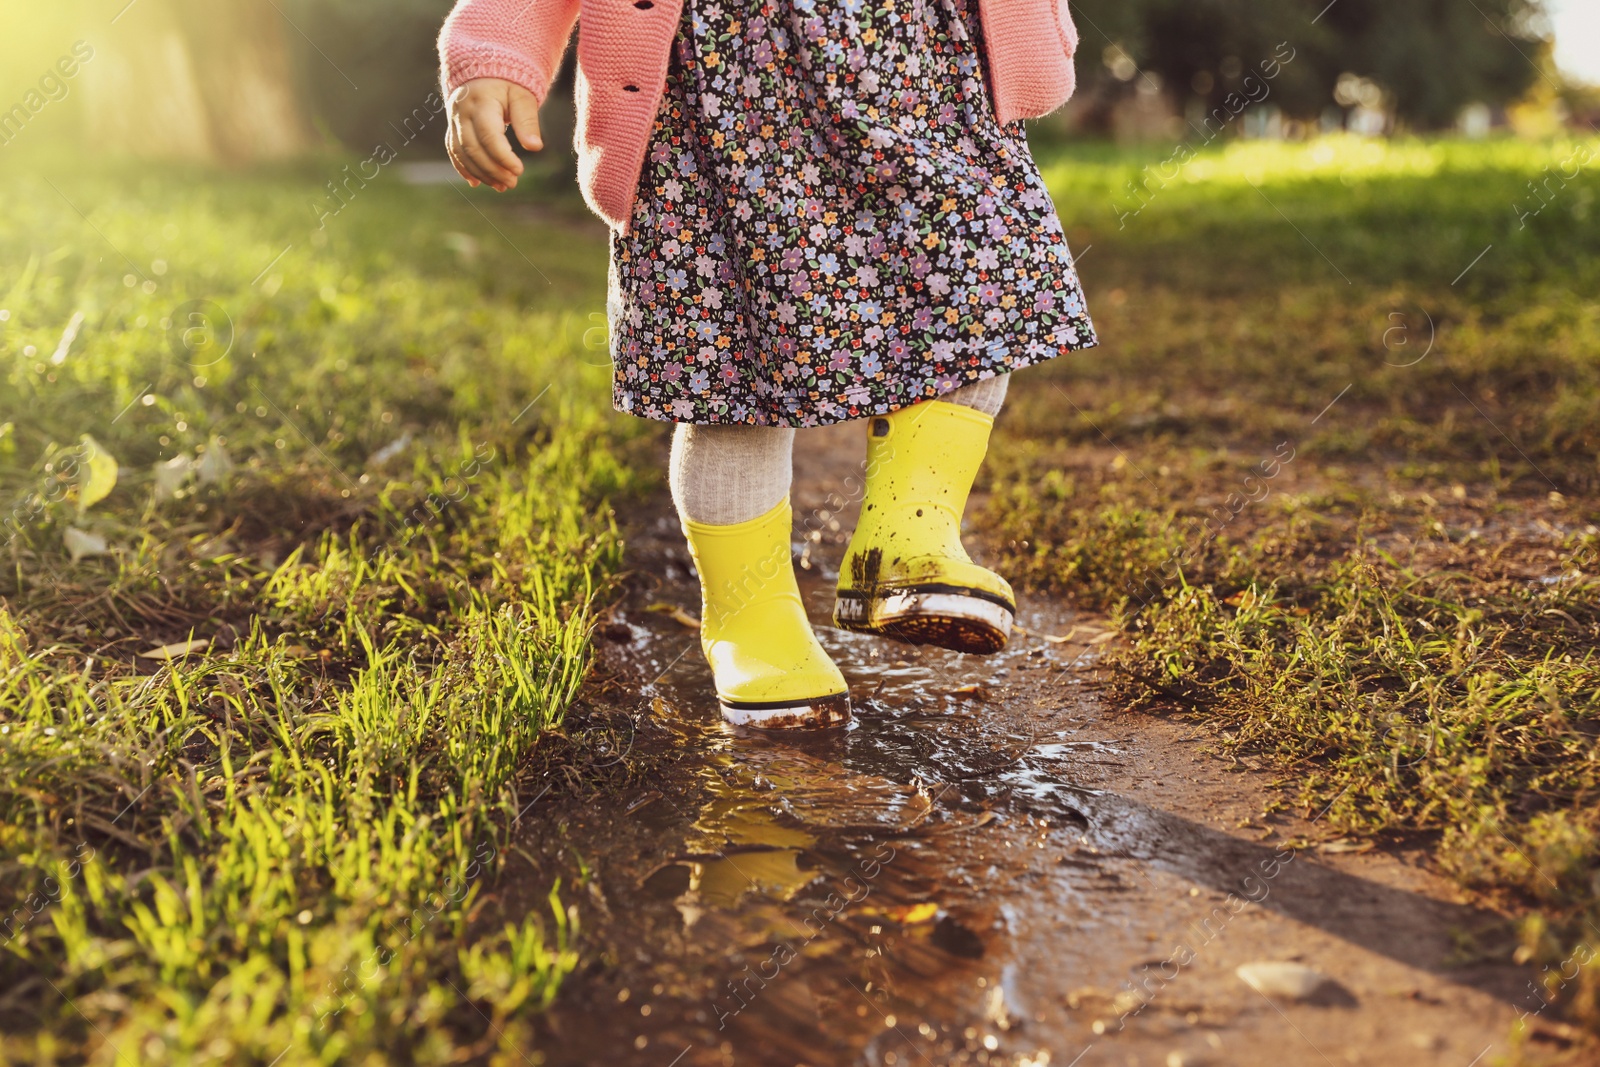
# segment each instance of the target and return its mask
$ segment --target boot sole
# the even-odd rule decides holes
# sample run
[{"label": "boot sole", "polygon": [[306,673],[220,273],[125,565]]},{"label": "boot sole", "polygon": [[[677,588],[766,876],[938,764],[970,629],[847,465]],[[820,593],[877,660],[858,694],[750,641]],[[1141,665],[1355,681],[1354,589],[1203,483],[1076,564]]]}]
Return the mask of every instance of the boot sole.
[{"label": "boot sole", "polygon": [[1007,644],[1015,615],[1015,607],[979,590],[941,589],[901,590],[873,597],[847,591],[839,593],[833,619],[843,629],[886,637],[915,645],[928,645],[971,654],[987,654],[1001,650]]},{"label": "boot sole", "polygon": [[723,719],[734,725],[751,728],[773,730],[818,730],[836,728],[848,724],[852,716],[848,691],[822,697],[791,701],[745,702],[718,697]]}]

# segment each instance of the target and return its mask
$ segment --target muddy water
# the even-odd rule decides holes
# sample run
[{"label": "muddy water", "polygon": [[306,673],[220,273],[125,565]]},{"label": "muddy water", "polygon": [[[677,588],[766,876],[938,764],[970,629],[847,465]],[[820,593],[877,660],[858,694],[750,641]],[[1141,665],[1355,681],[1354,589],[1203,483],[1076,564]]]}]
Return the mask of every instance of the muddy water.
[{"label": "muddy water", "polygon": [[[588,963],[539,1025],[539,1051],[529,1058],[552,1063],[747,1064],[1457,1063],[1500,1048],[1524,1000],[1525,974],[1484,957],[1504,949],[1500,920],[1442,899],[1439,885],[1402,860],[1310,851],[1316,820],[1263,814],[1264,776],[1227,773],[1193,729],[1105,708],[1094,675],[1101,622],[1037,599],[1022,606],[1022,632],[1003,653],[976,658],[846,633],[825,625],[851,511],[842,501],[854,437],[837,430],[801,461],[802,589],[823,641],[850,679],[857,718],[848,730],[793,738],[737,730],[721,723],[695,632],[652,606],[698,607],[694,583],[673,519],[661,514],[635,524],[629,547],[639,578],[607,628],[588,714],[615,736],[617,764],[638,772],[613,794],[538,806],[520,838],[542,875],[562,873],[584,920]],[[1233,977],[1234,966],[1259,959],[1301,960],[1334,979],[1308,1004],[1260,995]],[[1552,1030],[1547,1052],[1570,1052]]]},{"label": "muddy water", "polygon": [[[1084,642],[1024,645],[983,660],[823,628],[822,639],[851,680],[856,719],[848,730],[792,739],[722,725],[693,631],[660,615],[624,610],[619,617],[631,636],[608,649],[611,670],[646,680],[639,690],[657,733],[634,735],[629,758],[659,759],[645,748],[668,745],[683,754],[662,782],[636,795],[634,817],[659,827],[662,849],[653,862],[640,862],[630,885],[607,890],[609,910],[652,911],[648,940],[617,948],[642,966],[603,1009],[617,1027],[574,1059],[696,1063],[911,1063],[933,1053],[936,1062],[1001,1061],[1000,1046],[1012,1046],[1016,1011],[993,964],[1006,917],[995,888],[1020,876],[1013,856],[972,847],[971,836],[1002,823],[1035,846],[1090,848],[1082,806],[1096,767],[1117,760],[1117,747],[1060,722],[1061,700],[1023,699],[1013,677],[1060,675],[1071,698],[1091,660]],[[803,591],[821,622],[831,607],[832,571],[814,564],[804,575]],[[1089,892],[1103,876],[1091,856],[1060,871]],[[606,814],[593,812],[584,829],[567,828],[572,841],[607,840]],[[564,1035],[603,1008],[593,1003],[555,1017]],[[1024,624],[1057,634],[1063,621],[1031,615]],[[686,573],[653,592],[664,597],[688,582]]]}]

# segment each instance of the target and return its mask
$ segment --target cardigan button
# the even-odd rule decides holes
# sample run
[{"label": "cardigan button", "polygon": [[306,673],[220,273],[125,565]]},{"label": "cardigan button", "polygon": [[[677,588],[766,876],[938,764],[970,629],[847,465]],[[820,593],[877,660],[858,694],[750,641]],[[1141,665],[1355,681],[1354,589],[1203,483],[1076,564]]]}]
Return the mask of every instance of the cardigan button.
[{"label": "cardigan button", "polygon": [[640,92],[638,85],[629,84],[622,87],[624,91],[631,92]]},{"label": "cardigan button", "polygon": [[654,5],[653,0],[635,0],[633,5],[636,9],[643,10],[647,10],[653,8]]}]

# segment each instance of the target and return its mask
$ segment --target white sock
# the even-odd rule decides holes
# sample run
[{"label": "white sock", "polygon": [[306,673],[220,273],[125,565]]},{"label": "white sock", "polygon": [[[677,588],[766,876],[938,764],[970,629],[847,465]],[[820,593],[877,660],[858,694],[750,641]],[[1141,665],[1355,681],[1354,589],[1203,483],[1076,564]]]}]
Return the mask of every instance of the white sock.
[{"label": "white sock", "polygon": [[708,525],[733,525],[767,513],[788,495],[792,479],[792,453],[795,429],[783,427],[698,425],[678,424],[673,437],[669,474],[672,497],[682,519]]},{"label": "white sock", "polygon": [[[678,424],[673,437],[668,478],[674,502],[682,518],[705,525],[732,525],[761,516],[789,495],[792,479],[792,453],[796,430],[784,427],[730,426]],[[1009,373],[976,382],[942,395],[939,400],[973,408],[992,416],[998,415],[1008,391]]]},{"label": "white sock", "polygon": [[938,399],[943,401],[973,408],[993,417],[997,415],[1003,405],[1008,389],[1010,374],[1002,374],[967,385],[942,395]]}]

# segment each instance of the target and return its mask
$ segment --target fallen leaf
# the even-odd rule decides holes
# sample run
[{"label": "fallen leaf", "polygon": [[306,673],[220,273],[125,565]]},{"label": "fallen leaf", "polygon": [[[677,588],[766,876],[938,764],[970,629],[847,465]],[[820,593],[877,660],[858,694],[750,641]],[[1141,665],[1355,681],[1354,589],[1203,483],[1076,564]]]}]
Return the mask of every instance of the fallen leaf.
[{"label": "fallen leaf", "polygon": [[665,614],[685,627],[697,630],[701,628],[700,620],[691,615],[679,606],[657,601],[644,609],[654,613]]},{"label": "fallen leaf", "polygon": [[1105,643],[1114,639],[1118,636],[1118,631],[1107,631],[1098,634],[1089,640],[1088,644],[1097,645]]},{"label": "fallen leaf", "polygon": [[163,462],[159,462],[154,465],[154,498],[159,503],[173,499],[188,480],[194,468],[194,462],[190,457],[181,454]]},{"label": "fallen leaf", "polygon": [[235,465],[217,436],[211,436],[205,451],[196,462],[194,466],[200,485],[214,485],[226,489]]},{"label": "fallen leaf", "polygon": [[90,436],[86,434],[81,436],[80,441],[84,454],[78,480],[79,488],[78,510],[81,515],[111,492],[117,483],[118,467],[116,460]]},{"label": "fallen leaf", "polygon": [[142,658],[170,661],[207,648],[211,643],[209,638],[198,638],[164,645],[137,654]]},{"label": "fallen leaf", "polygon": [[917,904],[903,907],[892,907],[884,910],[886,915],[902,925],[913,925],[931,921],[938,915],[939,907],[935,902],[922,902]]},{"label": "fallen leaf", "polygon": [[[1040,633],[1033,635],[1049,643],[1058,644],[1072,641],[1081,630],[1091,634],[1097,632],[1087,627],[1075,625],[1066,634],[1054,635]],[[1021,629],[1014,625],[1013,629]],[[1022,630],[1021,632],[1027,633],[1030,631]]]},{"label": "fallen leaf", "polygon": [[81,530],[75,527],[68,527],[63,533],[63,542],[72,561],[76,562],[85,557],[108,554],[108,544],[105,538],[99,535]]},{"label": "fallen leaf", "polygon": [[1319,851],[1331,853],[1362,853],[1370,851],[1376,846],[1372,840],[1358,841],[1347,839],[1338,839],[1321,843],[1317,847]]},{"label": "fallen leaf", "polygon": [[395,440],[384,446],[371,455],[368,460],[369,465],[382,465],[402,452],[412,443],[413,435],[410,430],[406,430]]}]

